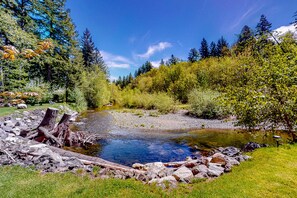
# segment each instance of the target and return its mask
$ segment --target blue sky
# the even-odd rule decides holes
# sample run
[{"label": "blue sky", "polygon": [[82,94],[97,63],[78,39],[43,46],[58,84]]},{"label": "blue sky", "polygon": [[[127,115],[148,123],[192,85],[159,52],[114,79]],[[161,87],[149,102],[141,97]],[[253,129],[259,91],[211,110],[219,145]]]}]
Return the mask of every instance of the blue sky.
[{"label": "blue sky", "polygon": [[209,43],[212,41],[217,41],[219,37],[224,36],[230,44],[234,43],[236,36],[244,25],[254,28],[258,22],[261,14],[267,15],[268,20],[273,24],[273,30],[281,26],[289,25],[292,21],[294,12],[297,11],[297,0],[78,0],[68,1],[67,6],[71,11],[71,15],[81,36],[86,27],[90,30],[96,45],[101,52],[105,61],[110,69],[111,79],[132,73],[146,61],[152,61],[156,67],[162,58],[166,60],[173,54],[182,59],[186,60],[189,52],[191,48],[199,48],[202,38],[205,37]]}]

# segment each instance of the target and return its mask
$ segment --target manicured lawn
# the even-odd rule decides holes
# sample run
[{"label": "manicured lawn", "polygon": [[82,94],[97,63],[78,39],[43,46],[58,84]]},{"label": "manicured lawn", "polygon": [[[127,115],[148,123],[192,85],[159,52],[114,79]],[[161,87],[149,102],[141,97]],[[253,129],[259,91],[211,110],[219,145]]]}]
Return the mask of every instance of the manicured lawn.
[{"label": "manicured lawn", "polygon": [[41,174],[35,171],[18,167],[0,167],[0,185],[1,197],[75,197],[157,197],[241,197],[282,197],[297,197],[297,145],[285,146],[278,148],[265,148],[255,151],[252,155],[253,159],[243,163],[238,167],[234,168],[232,172],[212,181],[202,182],[189,185],[180,185],[178,189],[172,190],[162,190],[156,187],[145,185],[140,182],[132,180],[123,180],[107,179],[109,180],[94,179],[84,176],[78,176],[70,173],[64,174]]},{"label": "manicured lawn", "polygon": [[28,108],[26,109],[18,109],[15,107],[6,107],[0,108],[0,117],[6,116],[11,114],[15,112],[16,110],[20,111],[20,112],[33,110],[38,109],[45,109],[49,107],[58,107],[62,104],[64,103],[56,103],[54,104],[50,104],[36,105],[34,106],[28,105]]}]

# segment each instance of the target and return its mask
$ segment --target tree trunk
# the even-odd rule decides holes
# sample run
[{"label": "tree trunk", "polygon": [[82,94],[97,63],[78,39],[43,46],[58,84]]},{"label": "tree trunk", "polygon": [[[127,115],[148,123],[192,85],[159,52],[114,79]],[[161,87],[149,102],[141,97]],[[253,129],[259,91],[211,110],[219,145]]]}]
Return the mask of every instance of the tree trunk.
[{"label": "tree trunk", "polygon": [[53,108],[48,108],[44,117],[42,121],[38,127],[39,129],[39,127],[43,127],[50,131],[52,131],[54,129],[56,121],[57,115],[58,117],[58,111],[60,110]]}]

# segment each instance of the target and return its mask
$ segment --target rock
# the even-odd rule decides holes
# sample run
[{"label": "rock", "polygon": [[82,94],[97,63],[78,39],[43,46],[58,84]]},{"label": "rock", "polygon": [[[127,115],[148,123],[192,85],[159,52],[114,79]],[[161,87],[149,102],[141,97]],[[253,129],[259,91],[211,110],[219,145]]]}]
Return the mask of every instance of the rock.
[{"label": "rock", "polygon": [[196,168],[198,169],[200,173],[207,173],[208,171],[208,167],[204,165],[200,165]]},{"label": "rock", "polygon": [[29,116],[31,114],[27,111],[23,111],[23,115],[25,116]]},{"label": "rock", "polygon": [[259,144],[254,142],[250,142],[248,143],[243,147],[242,151],[245,152],[251,152],[255,150],[256,149],[260,148],[262,146]]},{"label": "rock", "polygon": [[224,172],[231,172],[232,168],[232,165],[229,163],[227,163],[224,168]]},{"label": "rock", "polygon": [[238,148],[231,146],[229,147],[227,147],[222,150],[221,153],[230,157],[232,157],[237,155],[241,152],[240,151]]},{"label": "rock", "polygon": [[227,164],[229,164],[233,166],[236,165],[240,165],[240,162],[234,158],[232,157],[226,157]]},{"label": "rock", "polygon": [[149,180],[149,184],[156,183],[156,184],[164,189],[169,188],[176,188],[177,186],[177,181],[174,176],[166,176],[168,177],[164,177],[159,179],[154,179],[150,181]]},{"label": "rock", "polygon": [[225,157],[226,156],[221,153],[215,153],[212,157],[211,161],[209,162],[213,163],[217,163],[223,165],[225,165],[227,162],[225,158]]},{"label": "rock", "polygon": [[217,177],[224,173],[224,168],[219,165],[221,164],[210,163],[209,165],[207,174],[211,177]]},{"label": "rock", "polygon": [[31,115],[30,118],[32,120],[37,120],[39,118],[37,116]]},{"label": "rock", "polygon": [[203,172],[199,173],[196,175],[195,174],[195,178],[201,179],[205,178],[209,178],[208,177],[207,173],[201,173]]},{"label": "rock", "polygon": [[190,181],[194,176],[191,170],[183,166],[184,167],[181,167],[174,172],[173,175],[176,179],[177,180],[183,182],[188,182],[186,183],[190,182]]},{"label": "rock", "polygon": [[20,135],[21,129],[17,127],[16,127],[12,129],[11,132],[18,136]]},{"label": "rock", "polygon": [[153,179],[159,177],[164,177],[168,175],[168,171],[167,169],[162,162],[154,162],[156,163],[151,163],[145,164],[144,169],[147,170],[148,174],[147,174],[150,179]]},{"label": "rock", "polygon": [[27,105],[25,104],[18,104],[17,107],[17,109],[27,109]]},{"label": "rock", "polygon": [[132,165],[132,168],[140,170],[144,169],[145,165],[138,163],[136,163]]},{"label": "rock", "polygon": [[4,126],[9,127],[14,127],[15,125],[15,123],[11,120],[6,120],[8,121],[4,121],[3,125],[4,123]]}]

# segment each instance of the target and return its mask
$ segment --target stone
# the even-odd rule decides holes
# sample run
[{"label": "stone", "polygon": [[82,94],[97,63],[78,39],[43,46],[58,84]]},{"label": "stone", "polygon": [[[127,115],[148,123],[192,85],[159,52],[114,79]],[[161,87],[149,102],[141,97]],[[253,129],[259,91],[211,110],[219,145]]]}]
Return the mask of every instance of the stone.
[{"label": "stone", "polygon": [[167,169],[162,162],[154,162],[156,163],[151,163],[145,164],[144,169],[147,170],[149,178],[154,179],[154,178],[167,176]]},{"label": "stone", "polygon": [[203,172],[199,173],[196,175],[195,174],[195,178],[201,179],[208,178],[208,177],[207,173],[201,173]]},{"label": "stone", "polygon": [[231,172],[232,168],[232,165],[229,163],[227,163],[224,167],[224,172]]},{"label": "stone", "polygon": [[197,169],[198,169],[199,172],[206,173],[208,172],[208,167],[204,165],[198,165]]},{"label": "stone", "polygon": [[27,111],[23,111],[23,115],[25,116],[29,116],[31,114]]},{"label": "stone", "polygon": [[211,161],[209,162],[213,163],[217,163],[223,165],[225,165],[227,162],[225,158],[225,157],[226,156],[221,153],[215,153],[212,157]]},{"label": "stone", "polygon": [[4,121],[3,125],[4,123],[4,126],[9,127],[14,127],[15,125],[15,123],[11,120],[6,120],[8,121]]},{"label": "stone", "polygon": [[175,177],[173,176],[166,176],[166,177],[155,179],[151,179],[153,180],[149,181],[149,184],[157,183],[156,184],[164,189],[167,188],[176,188],[177,186],[177,181]]},{"label": "stone", "polygon": [[17,107],[17,109],[27,109],[27,105],[25,104],[18,104]]},{"label": "stone", "polygon": [[238,148],[231,146],[229,147],[227,147],[222,150],[221,153],[230,157],[232,157],[237,155],[241,152],[240,151]]},{"label": "stone", "polygon": [[11,132],[18,136],[20,135],[21,129],[17,127],[16,127],[12,129]]},{"label": "stone", "polygon": [[256,149],[260,148],[262,146],[259,144],[254,142],[250,142],[248,143],[243,147],[242,151],[245,152],[251,152],[255,150]]},{"label": "stone", "polygon": [[37,116],[31,115],[30,118],[32,120],[37,120],[39,118]]},{"label": "stone", "polygon": [[233,166],[236,165],[240,165],[240,162],[234,158],[232,157],[226,157],[227,164],[229,164]]},{"label": "stone", "polygon": [[176,179],[177,180],[183,182],[188,182],[186,183],[190,182],[190,181],[194,176],[191,170],[183,166],[184,167],[181,167],[174,172],[173,175]]},{"label": "stone", "polygon": [[132,166],[132,168],[140,170],[144,169],[145,165],[138,163],[134,163]]},{"label": "stone", "polygon": [[224,172],[224,168],[219,165],[221,164],[210,163],[209,165],[207,174],[211,177],[217,177],[223,174]]}]

